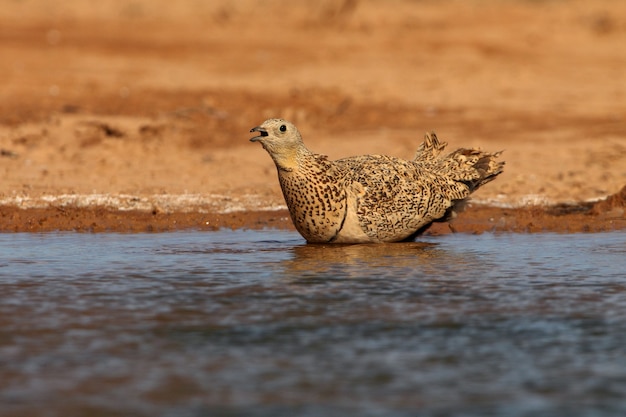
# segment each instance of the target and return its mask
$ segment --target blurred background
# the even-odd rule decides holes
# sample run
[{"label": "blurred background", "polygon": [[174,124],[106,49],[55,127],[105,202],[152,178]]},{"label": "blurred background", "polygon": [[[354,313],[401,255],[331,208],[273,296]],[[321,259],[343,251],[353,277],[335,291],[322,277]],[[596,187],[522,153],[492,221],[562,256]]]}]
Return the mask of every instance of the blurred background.
[{"label": "blurred background", "polygon": [[213,193],[257,196],[268,204],[280,204],[281,198],[272,162],[262,149],[247,142],[249,129],[270,117],[285,117],[298,125],[309,148],[335,158],[363,153],[382,153],[411,158],[425,131],[434,130],[453,147],[477,146],[490,150],[505,150],[506,173],[476,196],[493,204],[521,204],[597,199],[618,191],[626,182],[626,4],[618,1],[514,0],[427,1],[405,0],[284,1],[280,0],[202,1],[123,0],[85,1],[3,0],[0,9],[0,143],[2,149],[0,195],[8,203],[19,197],[58,194],[129,193],[136,195]]}]

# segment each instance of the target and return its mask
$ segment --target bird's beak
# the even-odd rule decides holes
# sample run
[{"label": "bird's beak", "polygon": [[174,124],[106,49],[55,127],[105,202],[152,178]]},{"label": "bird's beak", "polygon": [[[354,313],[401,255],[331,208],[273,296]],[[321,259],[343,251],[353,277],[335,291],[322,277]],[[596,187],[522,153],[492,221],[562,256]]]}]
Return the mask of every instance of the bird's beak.
[{"label": "bird's beak", "polygon": [[254,137],[249,140],[252,142],[254,142],[262,140],[262,138],[268,136],[268,133],[266,129],[259,126],[258,126],[251,129],[250,132],[258,132],[261,134],[258,136]]}]

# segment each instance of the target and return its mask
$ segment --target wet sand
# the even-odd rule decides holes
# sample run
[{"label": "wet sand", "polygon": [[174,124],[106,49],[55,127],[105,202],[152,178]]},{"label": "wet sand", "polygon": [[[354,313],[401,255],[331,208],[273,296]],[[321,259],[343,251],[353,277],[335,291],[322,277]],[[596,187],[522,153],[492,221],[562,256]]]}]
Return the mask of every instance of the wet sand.
[{"label": "wet sand", "polygon": [[166,231],[189,229],[291,227],[271,159],[257,144],[248,143],[249,129],[269,117],[283,117],[297,123],[310,149],[337,158],[369,152],[411,158],[425,131],[435,130],[451,149],[470,146],[502,151],[507,164],[503,175],[474,194],[473,204],[450,225],[436,224],[429,233],[498,231],[539,232],[605,231],[625,228],[626,134],[626,5],[614,1],[528,2],[471,1],[413,2],[343,1],[312,4],[271,1],[212,2],[114,1],[96,5],[70,0],[55,8],[42,0],[9,3],[0,10],[0,80],[0,231]]},{"label": "wet sand", "polygon": [[[0,232],[38,232],[61,231],[100,232],[162,232],[191,229],[202,230],[237,229],[241,228],[252,229],[274,228],[281,229],[294,229],[286,209],[258,211],[252,210],[238,211],[227,213],[184,211],[163,212],[158,210],[120,210],[114,207],[92,206],[81,207],[63,206],[23,209],[13,206],[2,206],[0,210]],[[620,193],[595,203],[507,208],[470,204],[464,213],[449,223],[435,223],[425,234],[436,235],[454,232],[474,233],[491,232],[518,232],[525,233],[548,232],[568,233],[609,231],[626,229],[626,186]]]}]

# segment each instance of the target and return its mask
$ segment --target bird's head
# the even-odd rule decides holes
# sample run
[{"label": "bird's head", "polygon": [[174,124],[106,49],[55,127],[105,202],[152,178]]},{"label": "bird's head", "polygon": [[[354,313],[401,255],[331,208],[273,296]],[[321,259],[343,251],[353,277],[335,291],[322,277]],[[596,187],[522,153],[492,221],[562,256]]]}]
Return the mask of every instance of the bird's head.
[{"label": "bird's head", "polygon": [[260,134],[250,139],[251,142],[260,142],[263,147],[270,155],[278,167],[287,170],[292,170],[297,164],[299,155],[306,151],[300,134],[296,127],[291,123],[282,119],[268,119],[259,126],[252,128],[249,132],[256,132]]}]

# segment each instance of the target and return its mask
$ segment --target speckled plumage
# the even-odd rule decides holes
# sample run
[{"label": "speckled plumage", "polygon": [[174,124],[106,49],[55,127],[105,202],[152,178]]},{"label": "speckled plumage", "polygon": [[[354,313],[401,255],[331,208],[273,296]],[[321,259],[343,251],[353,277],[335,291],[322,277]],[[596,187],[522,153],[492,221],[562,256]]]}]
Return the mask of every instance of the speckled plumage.
[{"label": "speckled plumage", "polygon": [[282,119],[270,119],[250,131],[261,133],[250,140],[262,144],[276,164],[280,184],[295,227],[309,243],[331,243],[391,242],[409,239],[426,229],[432,222],[449,220],[474,190],[493,179],[502,172],[504,163],[496,160],[499,153],[488,153],[472,149],[459,149],[445,156],[440,155],[446,144],[440,143],[434,133],[427,134],[412,161],[381,155],[365,155],[331,161],[325,156],[312,153],[305,147],[300,134],[294,125]]}]

